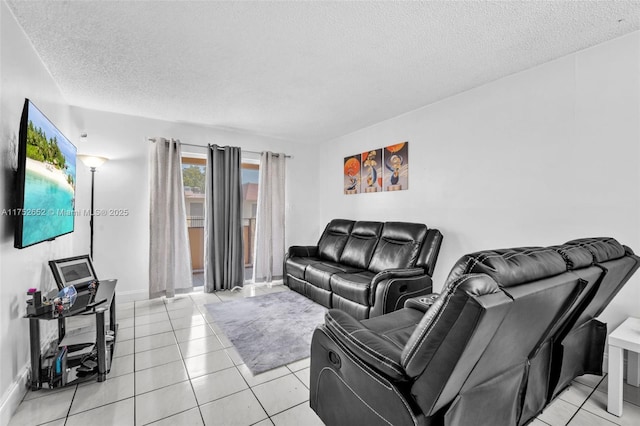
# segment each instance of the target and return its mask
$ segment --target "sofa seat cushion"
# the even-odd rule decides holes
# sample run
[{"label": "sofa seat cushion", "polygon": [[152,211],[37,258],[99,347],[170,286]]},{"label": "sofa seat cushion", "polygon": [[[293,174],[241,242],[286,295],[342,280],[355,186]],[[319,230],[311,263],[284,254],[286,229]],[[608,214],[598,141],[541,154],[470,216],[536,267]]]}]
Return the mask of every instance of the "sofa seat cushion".
[{"label": "sofa seat cushion", "polygon": [[364,305],[369,305],[371,284],[375,274],[369,271],[361,271],[354,273],[343,273],[335,274],[331,279],[331,290],[336,294],[344,298],[358,303]]},{"label": "sofa seat cushion", "polygon": [[362,324],[367,328],[374,331],[388,340],[402,350],[405,346],[412,334],[424,315],[424,312],[417,309],[409,308],[405,308],[390,313],[369,319],[362,320]]},{"label": "sofa seat cushion", "polygon": [[286,270],[288,274],[296,278],[303,280],[305,279],[305,272],[308,266],[317,263],[322,262],[322,260],[318,258],[314,257],[293,257],[286,259]]},{"label": "sofa seat cushion", "polygon": [[305,272],[305,280],[315,287],[318,287],[328,291],[331,290],[330,280],[333,275],[341,273],[350,273],[359,272],[360,269],[332,262],[323,261],[321,262],[315,263],[308,266]]}]

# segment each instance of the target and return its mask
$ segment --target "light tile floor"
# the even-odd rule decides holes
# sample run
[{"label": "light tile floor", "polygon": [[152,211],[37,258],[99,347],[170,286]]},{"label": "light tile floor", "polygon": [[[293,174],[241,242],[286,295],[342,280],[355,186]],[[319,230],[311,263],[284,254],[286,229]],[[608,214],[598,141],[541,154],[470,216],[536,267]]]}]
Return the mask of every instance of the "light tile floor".
[{"label": "light tile floor", "polygon": [[[312,426],[323,424],[309,407],[309,358],[257,375],[252,375],[228,340],[208,315],[203,305],[279,291],[288,291],[287,287],[247,286],[242,291],[211,294],[197,292],[173,298],[119,304],[117,310],[119,333],[111,371],[106,382],[92,382],[60,389],[28,392],[8,426],[23,425],[71,426],[76,425],[207,425]],[[539,426],[640,425],[640,389],[625,385],[624,415],[619,418],[606,412],[606,377],[584,376],[579,378],[538,416],[530,425]]]}]

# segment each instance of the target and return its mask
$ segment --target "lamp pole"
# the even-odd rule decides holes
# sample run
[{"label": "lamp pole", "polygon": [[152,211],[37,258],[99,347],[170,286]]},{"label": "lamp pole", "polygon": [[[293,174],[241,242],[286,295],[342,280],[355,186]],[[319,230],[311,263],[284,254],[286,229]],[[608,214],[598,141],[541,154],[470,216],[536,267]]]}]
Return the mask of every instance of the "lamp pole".
[{"label": "lamp pole", "polygon": [[93,261],[93,251],[94,229],[94,183],[96,167],[90,167],[91,175],[91,190],[90,225],[90,257]]},{"label": "lamp pole", "polygon": [[93,261],[93,251],[94,229],[94,218],[95,214],[94,203],[94,187],[95,175],[96,169],[108,160],[107,158],[103,157],[99,157],[87,155],[78,155],[78,158],[90,169],[91,173],[91,196],[90,219],[89,226],[90,224],[90,256]]}]

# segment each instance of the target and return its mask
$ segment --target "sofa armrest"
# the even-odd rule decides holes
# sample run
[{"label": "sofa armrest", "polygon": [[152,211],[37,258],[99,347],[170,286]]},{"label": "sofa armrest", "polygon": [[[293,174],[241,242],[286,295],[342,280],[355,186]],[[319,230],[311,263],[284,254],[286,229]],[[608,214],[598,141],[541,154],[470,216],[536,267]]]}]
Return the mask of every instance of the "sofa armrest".
[{"label": "sofa armrest", "polygon": [[435,293],[431,293],[423,296],[415,297],[406,300],[404,304],[404,308],[410,308],[418,310],[424,313],[432,306],[440,295],[441,294]]},{"label": "sofa armrest", "polygon": [[402,350],[393,343],[372,330],[368,329],[359,321],[342,311],[335,309],[330,309],[325,316],[325,326],[331,332],[338,342],[342,344],[359,359],[376,370],[391,378],[398,380],[405,380],[406,376],[400,362]]},{"label": "sofa armrest", "polygon": [[372,281],[370,293],[370,304],[372,308],[370,312],[370,317],[379,316],[402,308],[406,300],[419,296],[423,296],[432,292],[432,280],[430,276],[426,274],[422,268],[412,268],[414,269],[395,270],[382,272],[375,276]]},{"label": "sofa armrest", "polygon": [[291,246],[287,252],[286,255],[287,258],[292,257],[316,257],[318,254],[318,246]]},{"label": "sofa armrest", "polygon": [[380,272],[375,275],[372,281],[372,287],[376,286],[379,282],[393,278],[400,278],[411,277],[425,274],[424,268],[410,268],[408,269],[395,269],[385,270]]}]

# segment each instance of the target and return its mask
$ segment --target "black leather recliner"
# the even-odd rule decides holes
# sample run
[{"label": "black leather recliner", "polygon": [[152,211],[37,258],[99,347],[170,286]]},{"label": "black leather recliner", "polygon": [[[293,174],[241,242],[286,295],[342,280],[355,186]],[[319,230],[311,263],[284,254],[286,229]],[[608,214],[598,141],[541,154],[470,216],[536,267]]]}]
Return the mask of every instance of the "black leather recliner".
[{"label": "black leather recliner", "polygon": [[315,330],[312,341],[310,405],[327,425],[367,424],[404,425],[521,425],[532,419],[575,377],[586,372],[601,374],[606,326],[595,318],[640,265],[640,259],[628,248],[609,238],[573,240],[561,246],[517,248],[479,252],[462,257],[452,269],[441,294],[408,300],[403,309],[360,322],[341,310],[328,310],[324,325]]}]

